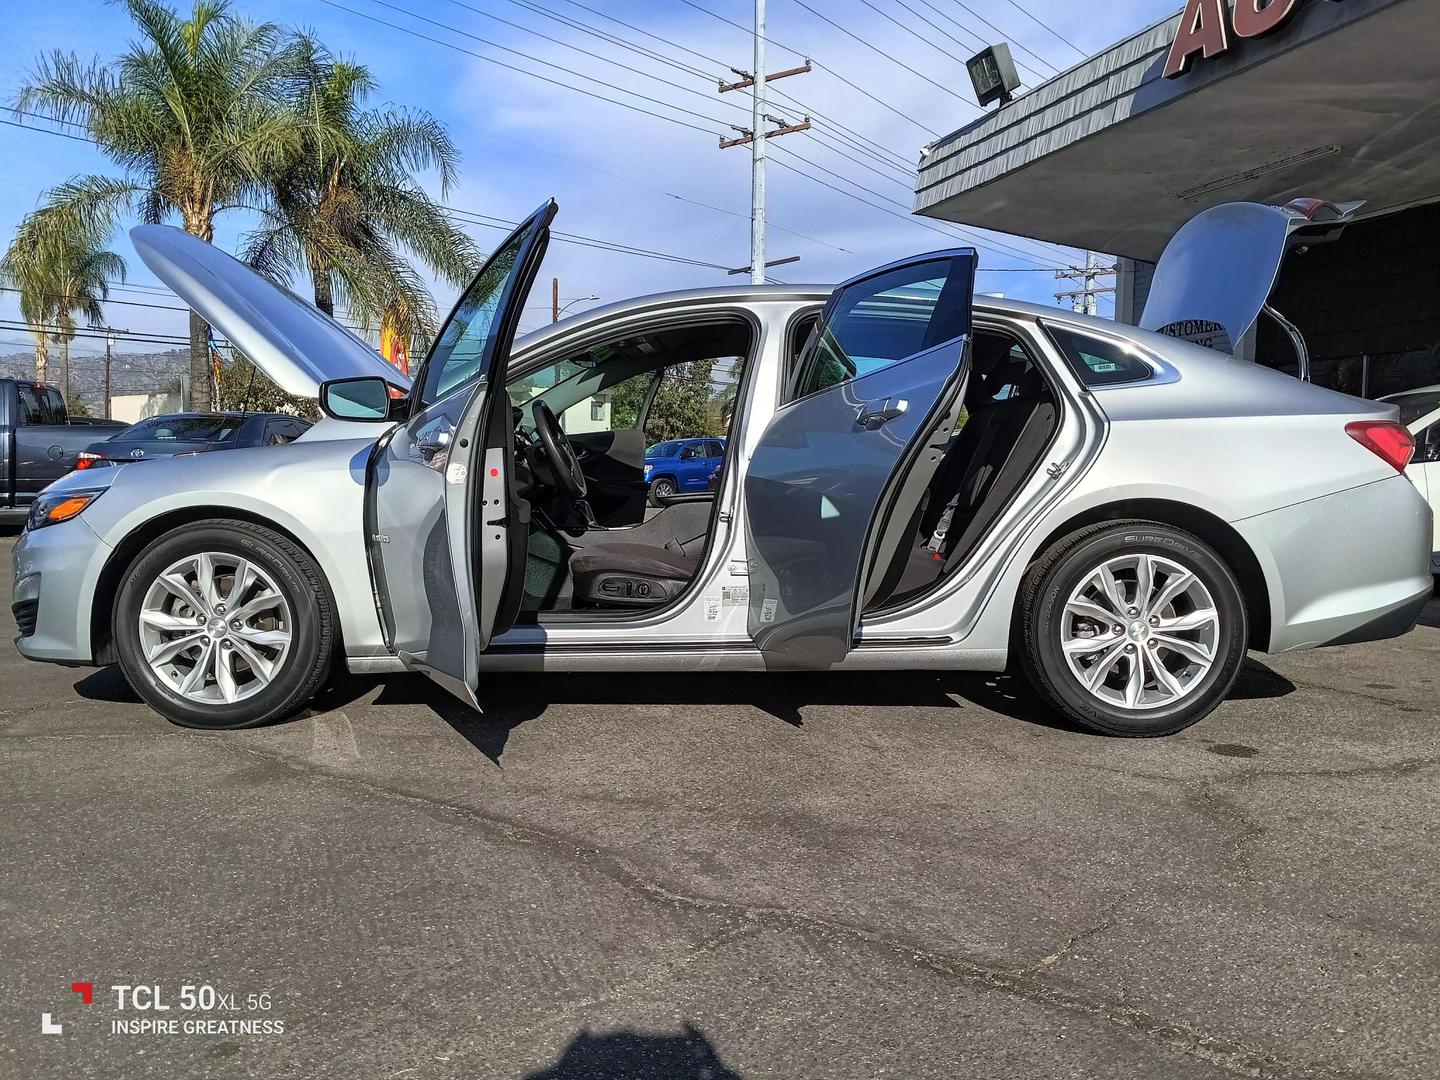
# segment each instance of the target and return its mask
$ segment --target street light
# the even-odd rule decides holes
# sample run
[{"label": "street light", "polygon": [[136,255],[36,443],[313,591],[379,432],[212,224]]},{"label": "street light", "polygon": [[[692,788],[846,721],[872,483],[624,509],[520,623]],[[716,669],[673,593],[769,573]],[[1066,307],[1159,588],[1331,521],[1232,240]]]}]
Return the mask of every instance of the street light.
[{"label": "street light", "polygon": [[575,303],[599,299],[598,294],[591,294],[591,295],[574,298],[556,310],[553,315],[552,322],[558,322],[568,308]]}]

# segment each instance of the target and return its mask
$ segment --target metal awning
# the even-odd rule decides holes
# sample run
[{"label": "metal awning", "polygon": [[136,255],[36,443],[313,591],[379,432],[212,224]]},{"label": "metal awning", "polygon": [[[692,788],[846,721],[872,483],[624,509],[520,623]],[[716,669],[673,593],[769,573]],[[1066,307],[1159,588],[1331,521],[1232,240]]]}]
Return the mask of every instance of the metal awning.
[{"label": "metal awning", "polygon": [[1160,74],[1181,16],[1177,15],[1068,70],[1000,110],[934,144],[923,156],[916,189],[916,213],[1153,262],[1183,223],[1210,206],[1238,200],[1278,204],[1303,196],[1366,201],[1365,217],[1440,199],[1440,66],[1434,50],[1440,5],[1428,0],[1304,0],[1289,23],[1269,37],[1236,42],[1226,55],[1197,61],[1187,74],[1168,80]]}]

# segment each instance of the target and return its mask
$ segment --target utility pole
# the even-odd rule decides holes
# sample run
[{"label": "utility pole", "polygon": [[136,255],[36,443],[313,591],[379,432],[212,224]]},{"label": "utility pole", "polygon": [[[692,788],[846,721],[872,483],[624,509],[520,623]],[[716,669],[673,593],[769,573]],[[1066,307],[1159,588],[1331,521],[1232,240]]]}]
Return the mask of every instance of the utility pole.
[{"label": "utility pole", "polygon": [[116,338],[113,328],[106,326],[106,345],[104,375],[104,416],[107,420],[112,419],[111,384],[112,351]]},{"label": "utility pole", "polygon": [[1098,278],[1113,277],[1116,273],[1116,266],[1101,264],[1093,252],[1086,251],[1085,267],[1055,271],[1055,280],[1074,280],[1082,283],[1081,288],[1054,293],[1057,302],[1070,300],[1073,311],[1094,316],[1098,313],[1098,296],[1116,293],[1115,285],[1101,286],[1096,284]]},{"label": "utility pole", "polygon": [[552,277],[552,322],[558,322],[560,313],[559,300],[559,290],[558,277]]},{"label": "utility pole", "polygon": [[[808,58],[803,66],[767,74],[765,64],[765,0],[755,0],[753,68],[750,72],[731,68],[741,78],[734,83],[719,82],[720,93],[749,88],[752,92],[751,125],[749,129],[735,128],[742,134],[740,138],[720,140],[720,149],[749,144],[752,152],[751,171],[752,186],[749,272],[752,284],[764,284],[766,274],[766,147],[769,138],[809,129],[811,125],[809,117],[797,125],[767,114],[767,89],[769,81],[810,72],[811,64]],[[766,131],[763,125],[768,122],[776,122],[777,128]]]}]

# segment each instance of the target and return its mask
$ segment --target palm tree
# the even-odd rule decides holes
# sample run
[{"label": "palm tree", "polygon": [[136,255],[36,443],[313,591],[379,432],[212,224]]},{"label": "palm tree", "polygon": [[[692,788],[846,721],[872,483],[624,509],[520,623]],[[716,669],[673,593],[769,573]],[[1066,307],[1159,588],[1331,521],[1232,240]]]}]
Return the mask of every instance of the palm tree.
[{"label": "palm tree", "polygon": [[[122,216],[133,213],[150,223],[178,215],[185,231],[211,243],[217,213],[258,203],[263,196],[263,177],[292,159],[301,142],[298,113],[289,107],[302,72],[297,41],[273,23],[252,24],[228,14],[228,0],[196,0],[188,19],[155,0],[122,0],[140,34],[115,63],[82,62],[74,55],[57,51],[39,61],[17,99],[16,107],[85,126],[89,137],[125,171],[122,178],[82,175],[50,191],[51,207],[72,222],[98,226],[107,237]],[[211,408],[211,370],[205,321],[190,313],[191,391],[196,408]]]},{"label": "palm tree", "polygon": [[36,234],[39,225],[32,214],[22,222],[4,256],[0,258],[0,282],[18,291],[21,316],[29,327],[35,339],[35,378],[37,383],[45,383],[48,373],[48,354],[49,326],[54,314],[54,293],[49,275],[51,268],[43,257]]},{"label": "palm tree", "polygon": [[71,395],[69,344],[76,334],[76,315],[81,316],[88,326],[104,324],[102,302],[108,298],[111,279],[125,280],[126,266],[120,255],[104,248],[101,236],[93,229],[74,229],[67,216],[46,208],[28,215],[21,223],[12,244],[0,261],[0,272],[19,291],[21,313],[36,338],[36,381],[46,382],[48,362],[47,336],[61,344],[61,382],[67,402]]},{"label": "palm tree", "polygon": [[453,284],[467,284],[480,262],[477,248],[415,180],[415,172],[432,168],[438,173],[442,197],[454,182],[459,154],[444,127],[427,112],[363,107],[377,84],[364,66],[333,57],[308,37],[297,40],[305,74],[296,107],[302,120],[301,144],[283,168],[272,175],[260,227],[249,237],[246,256],[257,269],[283,281],[298,269],[309,274],[316,306],[332,316],[338,299],[369,328],[381,324],[413,341],[434,332],[437,311],[424,281],[400,254],[403,250]]}]

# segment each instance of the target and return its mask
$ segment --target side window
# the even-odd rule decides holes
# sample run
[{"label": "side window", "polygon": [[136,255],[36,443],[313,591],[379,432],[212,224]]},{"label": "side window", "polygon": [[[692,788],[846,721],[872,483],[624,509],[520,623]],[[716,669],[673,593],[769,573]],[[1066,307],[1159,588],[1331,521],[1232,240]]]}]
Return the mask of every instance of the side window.
[{"label": "side window", "polygon": [[27,384],[18,384],[17,389],[19,408],[19,425],[37,425],[46,423],[40,396],[37,392],[35,387]]},{"label": "side window", "polygon": [[706,445],[705,455],[712,458],[717,457],[722,457],[725,451],[724,444],[718,441],[708,441]]},{"label": "side window", "polygon": [[699,443],[692,443],[685,446],[679,456],[682,461],[689,460],[694,460],[703,456],[703,444]]},{"label": "side window", "polygon": [[1416,435],[1415,440],[1416,444],[1413,459],[1414,463],[1433,463],[1440,462],[1440,421],[1435,421]]},{"label": "side window", "polygon": [[846,286],[833,295],[804,348],[800,365],[790,398],[798,398],[871,373],[968,333],[972,322],[971,255],[960,257],[944,257],[905,265]]},{"label": "side window", "polygon": [[46,388],[44,405],[49,418],[47,423],[60,424],[64,423],[67,414],[65,403],[58,390],[52,387]]},{"label": "side window", "polygon": [[1058,326],[1047,325],[1046,330],[1065,356],[1076,377],[1087,387],[1101,387],[1114,384],[1134,382],[1153,378],[1154,372],[1146,362],[1130,352],[1121,344]]}]

